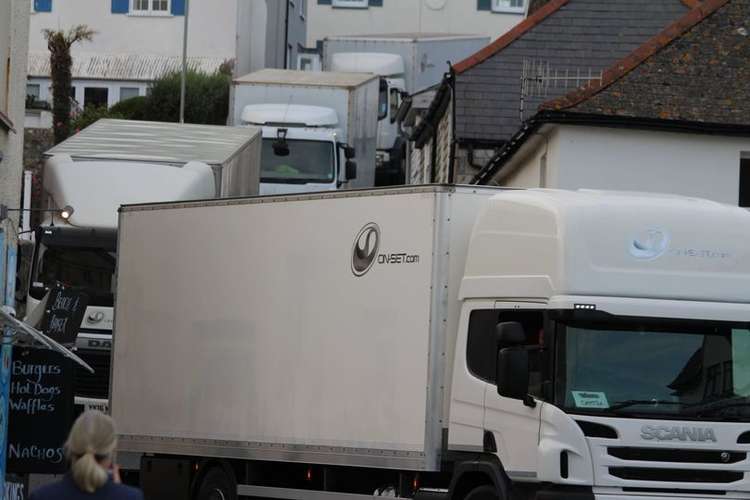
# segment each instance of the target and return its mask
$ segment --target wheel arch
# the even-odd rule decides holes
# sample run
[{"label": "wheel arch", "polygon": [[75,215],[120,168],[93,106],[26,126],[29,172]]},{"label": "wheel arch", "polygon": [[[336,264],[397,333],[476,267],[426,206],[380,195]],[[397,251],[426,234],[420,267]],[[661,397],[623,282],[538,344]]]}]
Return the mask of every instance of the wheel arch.
[{"label": "wheel arch", "polygon": [[450,485],[448,495],[449,500],[463,500],[468,493],[474,488],[485,485],[492,485],[500,495],[501,500],[509,498],[509,490],[510,482],[501,464],[497,458],[493,456],[460,462],[456,465]]}]

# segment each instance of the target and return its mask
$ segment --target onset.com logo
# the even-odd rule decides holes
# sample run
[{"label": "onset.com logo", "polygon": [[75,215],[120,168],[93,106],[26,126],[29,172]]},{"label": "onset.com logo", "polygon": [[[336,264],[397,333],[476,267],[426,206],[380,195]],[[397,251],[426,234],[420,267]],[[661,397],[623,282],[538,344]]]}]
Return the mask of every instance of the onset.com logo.
[{"label": "onset.com logo", "polygon": [[663,255],[668,250],[670,242],[670,236],[666,231],[659,229],[647,229],[635,235],[629,244],[629,252],[631,256],[641,260],[653,260]]},{"label": "onset.com logo", "polygon": [[355,276],[362,276],[368,272],[376,261],[380,244],[380,227],[375,223],[368,223],[360,230],[355,239],[352,251],[351,267],[352,271]]}]

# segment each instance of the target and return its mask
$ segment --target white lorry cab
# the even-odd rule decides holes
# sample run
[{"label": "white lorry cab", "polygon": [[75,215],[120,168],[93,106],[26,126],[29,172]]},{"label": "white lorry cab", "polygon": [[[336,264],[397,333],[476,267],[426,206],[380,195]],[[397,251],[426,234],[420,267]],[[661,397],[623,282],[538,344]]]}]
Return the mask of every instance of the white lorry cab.
[{"label": "white lorry cab", "polygon": [[[111,409],[120,429],[120,450],[139,468],[146,497],[194,498],[361,499],[380,497],[469,500],[641,500],[750,498],[750,248],[750,212],[702,199],[630,193],[427,186],[346,192],[123,207],[121,214]],[[170,346],[168,357],[153,345]]]},{"label": "white lorry cab", "polygon": [[370,74],[332,73],[266,69],[235,79],[232,91],[233,124],[261,127],[263,136],[262,160],[260,187],[261,194],[281,194],[370,187],[374,186],[375,174],[377,115],[377,78]]},{"label": "white lorry cab", "polygon": [[439,83],[449,70],[449,63],[455,63],[473,54],[489,44],[490,39],[486,36],[436,33],[403,33],[395,34],[352,35],[328,37],[322,42],[323,70],[329,71],[371,73],[379,76],[378,125],[378,168],[376,185],[404,184],[404,171],[405,143],[399,133],[396,115],[404,95],[411,95]]},{"label": "white lorry cab", "polygon": [[353,157],[352,149],[339,140],[346,135],[341,128],[337,112],[333,109],[319,106],[282,104],[245,105],[242,111],[241,118],[243,124],[261,126],[264,135],[261,159],[261,194],[277,194],[301,192],[336,190],[348,181],[356,178],[356,163],[348,159]]},{"label": "white lorry cab", "polygon": [[118,210],[121,204],[129,203],[189,200],[258,194],[261,139],[259,129],[221,126],[114,120],[100,120],[45,153],[46,158],[43,187],[44,203],[49,209],[68,209],[65,219],[52,211],[35,231],[34,251],[28,284],[26,311],[28,318],[55,283],[77,288],[87,295],[88,303],[76,342],[77,354],[96,370],[93,374],[81,369],[75,368],[73,389],[78,406],[106,409],[108,396],[114,301]]}]

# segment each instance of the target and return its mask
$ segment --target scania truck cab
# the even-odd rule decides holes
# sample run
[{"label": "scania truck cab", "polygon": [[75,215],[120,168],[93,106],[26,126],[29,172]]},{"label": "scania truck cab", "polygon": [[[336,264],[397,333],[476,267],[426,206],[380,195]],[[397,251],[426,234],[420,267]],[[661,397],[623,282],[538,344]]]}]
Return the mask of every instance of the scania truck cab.
[{"label": "scania truck cab", "polygon": [[538,498],[602,499],[709,498],[750,498],[750,301],[745,284],[750,277],[750,255],[745,241],[750,222],[746,211],[707,201],[665,196],[588,192],[581,193],[520,191],[494,197],[475,223],[459,297],[463,301],[454,368],[448,449],[476,451],[477,469],[494,470],[492,489],[473,484],[455,486],[477,492],[468,498],[503,498],[511,491]]}]

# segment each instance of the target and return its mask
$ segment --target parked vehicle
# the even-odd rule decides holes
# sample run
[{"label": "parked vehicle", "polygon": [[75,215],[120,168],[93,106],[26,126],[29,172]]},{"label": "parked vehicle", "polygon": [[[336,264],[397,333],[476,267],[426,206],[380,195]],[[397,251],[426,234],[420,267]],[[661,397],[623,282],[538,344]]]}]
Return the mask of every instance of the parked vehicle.
[{"label": "parked vehicle", "polygon": [[410,95],[439,83],[449,69],[448,62],[457,62],[475,53],[490,43],[486,36],[424,33],[408,34],[361,35],[328,37],[323,42],[323,68],[327,71],[360,72],[374,73],[380,77],[380,86],[378,134],[378,173],[376,185],[404,184],[404,171],[405,145],[397,130],[396,113],[401,103],[402,94]]},{"label": "parked vehicle", "polygon": [[235,124],[262,126],[263,146],[260,192],[264,194],[276,194],[369,187],[374,187],[377,116],[378,83],[375,75],[264,69],[236,79],[233,85],[233,119]]},{"label": "parked vehicle", "polygon": [[637,500],[745,498],[750,492],[748,452],[750,412],[750,257],[747,251],[750,212],[704,200],[658,195],[432,186],[310,195],[132,206],[122,208],[111,410],[120,427],[120,449],[140,457],[141,480],[148,498],[207,498],[363,499],[375,496],[467,500],[515,498]]},{"label": "parked vehicle", "polygon": [[100,120],[45,153],[44,197],[49,208],[73,207],[67,219],[53,213],[36,230],[35,246],[27,299],[27,315],[31,313],[50,288],[57,282],[83,288],[90,299],[77,341],[78,354],[97,371],[93,374],[76,369],[74,386],[77,404],[89,407],[107,408],[115,278],[117,225],[117,209],[123,203],[177,201],[257,194],[260,158],[260,131],[256,128],[248,128],[116,120]]}]

